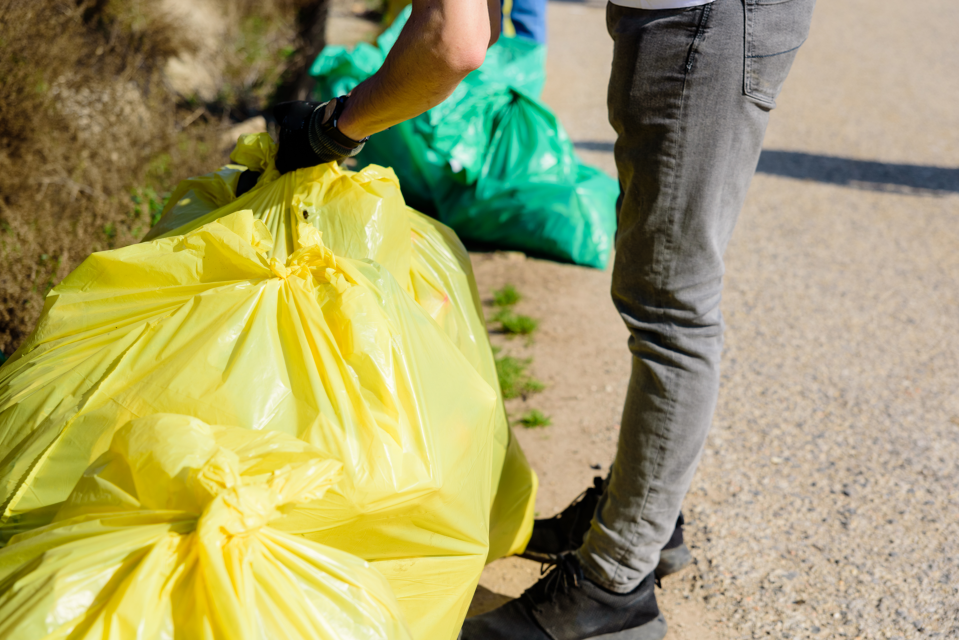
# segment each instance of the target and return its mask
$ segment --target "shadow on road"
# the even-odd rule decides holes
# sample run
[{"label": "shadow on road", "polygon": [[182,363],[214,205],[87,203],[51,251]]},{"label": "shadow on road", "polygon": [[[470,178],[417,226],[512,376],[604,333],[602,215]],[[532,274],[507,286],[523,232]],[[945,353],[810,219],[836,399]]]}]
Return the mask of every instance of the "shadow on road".
[{"label": "shadow on road", "polygon": [[477,588],[470,605],[467,617],[471,617],[477,615],[493,610],[511,600],[512,598],[492,591],[480,585]]},{"label": "shadow on road", "polygon": [[[757,169],[758,173],[844,186],[866,190],[916,195],[942,195],[959,192],[959,168],[953,168],[919,165],[885,163],[790,151],[764,150],[761,155]],[[592,141],[574,142],[575,147],[580,150],[613,153],[613,143]]]},{"label": "shadow on road", "polygon": [[791,178],[809,180],[869,190],[921,195],[941,195],[947,193],[959,193],[959,169],[933,166],[885,163],[795,152],[771,150],[763,150],[756,172]]}]

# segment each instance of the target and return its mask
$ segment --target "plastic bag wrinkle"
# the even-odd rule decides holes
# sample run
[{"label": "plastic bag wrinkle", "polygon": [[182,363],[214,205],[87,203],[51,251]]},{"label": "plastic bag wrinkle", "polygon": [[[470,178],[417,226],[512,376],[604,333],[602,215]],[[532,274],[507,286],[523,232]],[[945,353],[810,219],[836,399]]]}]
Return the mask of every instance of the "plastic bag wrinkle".
[{"label": "plastic bag wrinkle", "polygon": [[[161,414],[133,421],[115,433],[110,449],[88,469],[51,525],[14,539],[0,554],[0,629],[20,638],[76,637],[87,638],[130,638],[209,637],[229,639],[290,638],[409,638],[388,584],[367,563],[348,554],[270,529],[285,505],[321,499],[340,473],[340,465],[293,437],[230,427],[212,427],[188,416]],[[13,607],[47,605],[43,620],[6,615]]]},{"label": "plastic bag wrinkle", "polygon": [[[83,633],[94,639],[116,619],[95,602],[111,602],[110,611],[133,611],[149,600],[159,628],[185,630],[185,637],[216,637],[213,628],[241,633],[209,612],[220,587],[231,581],[238,593],[261,593],[269,604],[243,627],[294,637],[305,614],[267,597],[282,574],[302,593],[340,593],[337,611],[347,616],[332,637],[406,637],[393,626],[378,636],[349,616],[373,606],[368,572],[396,603],[396,622],[415,638],[455,638],[485,561],[523,548],[531,527],[535,478],[508,429],[468,257],[452,231],[407,207],[391,171],[374,167],[355,174],[329,164],[281,176],[269,170],[275,148],[266,137],[239,141],[266,172],[248,194],[205,212],[193,205],[188,216],[173,202],[151,242],[93,255],[53,290],[37,329],[0,373],[0,489],[4,506],[0,534],[12,540],[0,554],[0,578],[18,576],[0,592],[0,603],[20,611],[27,592],[12,587],[72,572],[77,555],[69,545],[96,545],[95,563],[75,565],[76,571],[104,578],[79,595],[46,591],[26,616],[38,623],[61,602],[87,603]],[[260,472],[225,462],[216,467],[221,493],[190,483],[192,497],[151,495],[152,485],[113,491],[131,484],[102,465],[105,451],[130,459],[117,438],[126,425],[152,419],[161,413],[213,428],[220,448],[245,461],[242,434],[268,435],[301,443],[318,459],[336,461],[342,474],[319,499],[285,503],[272,495],[282,490],[262,483],[235,490],[235,476]],[[304,556],[321,557],[320,581],[346,580],[361,561],[355,589],[317,587],[302,580]],[[226,551],[258,558],[250,574],[234,555],[203,560],[200,529]],[[141,443],[176,458],[207,449],[176,447],[177,437]],[[160,455],[141,471],[154,478]],[[83,490],[100,497],[71,502]],[[205,521],[200,504],[212,509]]]}]

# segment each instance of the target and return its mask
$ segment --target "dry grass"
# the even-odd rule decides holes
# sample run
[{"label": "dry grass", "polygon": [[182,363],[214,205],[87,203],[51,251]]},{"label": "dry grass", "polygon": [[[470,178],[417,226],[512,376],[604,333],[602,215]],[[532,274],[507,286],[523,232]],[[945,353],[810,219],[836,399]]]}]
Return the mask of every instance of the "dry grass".
[{"label": "dry grass", "polygon": [[216,141],[234,105],[246,112],[263,108],[283,72],[284,50],[297,47],[293,16],[301,0],[220,0],[229,19],[227,35],[237,45],[224,51],[218,102],[210,108],[173,93],[164,80],[163,69],[168,57],[194,52],[197,47],[169,17],[154,8],[159,2],[143,0],[0,0],[0,351],[9,355],[33,328],[47,292],[91,252],[135,243],[148,229],[162,195],[184,177],[207,172],[224,159]]}]

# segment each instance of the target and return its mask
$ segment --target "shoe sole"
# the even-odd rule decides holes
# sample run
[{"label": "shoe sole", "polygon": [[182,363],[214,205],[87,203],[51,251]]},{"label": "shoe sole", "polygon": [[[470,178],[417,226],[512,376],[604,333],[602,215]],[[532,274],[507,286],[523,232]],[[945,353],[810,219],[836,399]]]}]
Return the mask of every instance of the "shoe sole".
[{"label": "shoe sole", "polygon": [[[666,636],[667,630],[667,624],[661,613],[655,619],[639,627],[634,628],[600,636],[594,636],[588,640],[661,640]],[[462,640],[462,629],[457,637],[457,640]]]},{"label": "shoe sole", "polygon": [[692,555],[685,543],[679,546],[671,549],[661,551],[660,560],[655,570],[656,577],[660,579],[667,576],[675,573],[681,570],[690,564],[692,560]]},{"label": "shoe sole", "polygon": [[666,636],[667,630],[667,624],[661,613],[657,617],[649,622],[637,627],[599,636],[593,636],[588,640],[661,640]]}]

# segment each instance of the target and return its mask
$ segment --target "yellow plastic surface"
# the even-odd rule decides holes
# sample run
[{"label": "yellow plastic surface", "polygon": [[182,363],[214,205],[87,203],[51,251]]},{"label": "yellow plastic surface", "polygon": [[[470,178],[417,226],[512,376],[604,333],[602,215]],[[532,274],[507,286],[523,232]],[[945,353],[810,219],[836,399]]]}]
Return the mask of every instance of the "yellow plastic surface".
[{"label": "yellow plastic surface", "polygon": [[14,639],[42,638],[159,640],[224,638],[248,640],[406,639],[410,637],[391,589],[381,574],[353,555],[271,528],[268,523],[282,516],[284,508],[298,503],[319,501],[340,475],[340,465],[303,441],[284,434],[208,425],[194,418],[170,413],[135,419],[116,433],[110,446],[80,480],[50,525],[17,536],[0,554],[0,637]]},{"label": "yellow plastic surface", "polygon": [[[73,504],[123,426],[157,414],[180,414],[195,422],[282,433],[307,444],[317,459],[341,464],[340,476],[320,500],[293,500],[261,533],[324,546],[317,572],[351,564],[332,549],[357,557],[387,580],[412,639],[454,639],[485,561],[522,550],[531,531],[536,480],[507,425],[468,257],[455,235],[442,225],[406,207],[392,171],[373,166],[355,174],[331,164],[279,176],[273,167],[274,144],[265,134],[243,137],[231,159],[265,173],[254,190],[235,200],[236,168],[184,181],[147,243],[92,255],[49,294],[38,328],[0,370],[0,536],[12,542],[2,553],[5,575],[16,575],[10,562],[37,532],[58,531],[85,507]],[[52,590],[33,612],[42,623],[59,607],[92,607],[97,593],[60,602]],[[37,571],[68,572],[80,556],[58,560],[43,555]],[[354,582],[389,611],[389,603],[360,570]],[[397,626],[389,635],[355,631],[338,638],[400,638]],[[0,597],[12,598],[10,580],[0,583]],[[218,627],[209,638],[256,637],[227,635]],[[206,461],[171,461],[192,469]],[[140,638],[103,632],[95,638]],[[338,579],[354,579],[344,568]]]}]

